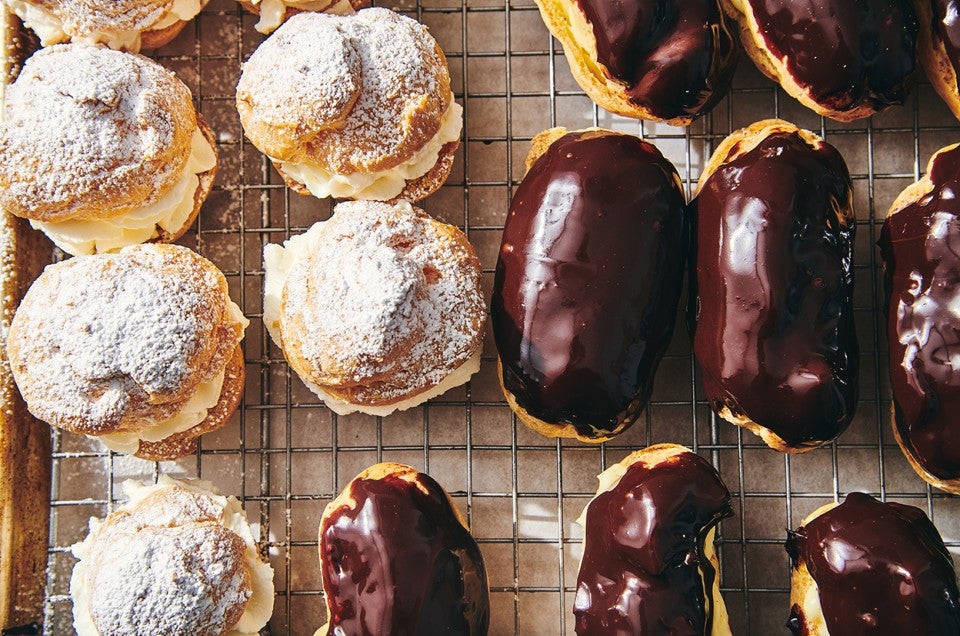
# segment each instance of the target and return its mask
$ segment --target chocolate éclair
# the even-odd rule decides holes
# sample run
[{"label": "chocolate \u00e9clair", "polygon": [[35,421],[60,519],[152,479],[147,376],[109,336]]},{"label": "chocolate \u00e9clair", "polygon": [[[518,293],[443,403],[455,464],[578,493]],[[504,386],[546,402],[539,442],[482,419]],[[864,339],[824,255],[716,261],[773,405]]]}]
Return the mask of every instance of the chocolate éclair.
[{"label": "chocolate \u00e9clair", "polygon": [[323,511],[319,532],[319,557],[328,621],[314,636],[341,634],[459,634],[465,636],[486,636],[490,620],[489,591],[483,557],[455,503],[433,478],[408,466],[389,462],[373,465],[356,476]]},{"label": "chocolate \u00e9clair", "polygon": [[845,430],[854,415],[858,389],[859,352],[853,317],[853,249],[855,225],[850,176],[841,155],[819,137],[782,120],[764,120],[731,134],[716,148],[699,181],[697,194],[690,206],[696,246],[692,280],[695,321],[694,352],[701,370],[705,392],[713,409],[721,418],[749,429],[773,448],[785,452],[803,452],[832,440]]},{"label": "chocolate \u00e9clair", "polygon": [[917,18],[910,0],[833,0],[829,2],[799,2],[795,0],[722,0],[723,8],[738,24],[742,46],[761,72],[780,84],[787,93],[818,114],[845,122],[867,117],[903,102],[912,85],[916,64]]},{"label": "chocolate \u00e9clair", "polygon": [[600,483],[597,494],[589,502],[577,522],[584,527],[583,555],[579,568],[574,609],[577,634],[704,634],[722,636],[731,634],[726,608],[719,588],[720,570],[713,542],[718,523],[731,514],[730,494],[714,467],[688,449],[674,444],[660,444],[635,452],[597,476]]},{"label": "chocolate \u00e9clair", "polygon": [[795,636],[868,636],[876,634],[923,634],[927,636],[948,636],[960,633],[960,606],[956,576],[951,556],[936,528],[927,516],[918,508],[893,502],[881,502],[864,493],[852,492],[842,502],[826,504],[805,518],[798,529],[789,533],[786,548],[792,562],[791,611],[787,626]]},{"label": "chocolate \u00e9clair", "polygon": [[736,39],[718,0],[625,0],[617,2],[606,0],[537,0],[541,15],[552,34],[561,41],[573,76],[593,101],[609,111],[630,117],[666,121],[674,125],[685,126],[714,107],[729,90],[738,55]]},{"label": "chocolate \u00e9clair", "polygon": [[893,203],[883,226],[879,243],[884,263],[887,321],[887,338],[890,354],[889,372],[893,396],[892,419],[895,438],[916,473],[933,486],[949,492],[960,493],[960,424],[956,417],[960,403],[960,376],[957,372],[960,353],[960,327],[956,307],[958,297],[957,276],[960,266],[960,206],[956,197],[960,192],[960,146],[955,144],[941,149],[931,157],[924,177],[904,190]]},{"label": "chocolate \u00e9clair", "polygon": [[557,127],[536,135],[527,162],[528,171],[516,191],[505,226],[495,276],[490,315],[498,351],[501,383],[508,402],[523,423],[544,435],[598,443],[612,438],[632,425],[644,408],[652,390],[654,374],[673,334],[687,248],[684,241],[684,196],[677,170],[653,145],[634,136],[600,129],[570,132]]}]

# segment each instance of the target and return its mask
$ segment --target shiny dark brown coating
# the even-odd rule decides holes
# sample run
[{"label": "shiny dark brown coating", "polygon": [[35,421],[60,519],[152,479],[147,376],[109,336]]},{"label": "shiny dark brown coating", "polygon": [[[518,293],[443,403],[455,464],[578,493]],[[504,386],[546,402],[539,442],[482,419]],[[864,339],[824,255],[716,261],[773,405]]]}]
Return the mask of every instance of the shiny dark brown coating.
[{"label": "shiny dark brown coating", "polygon": [[598,60],[613,79],[626,83],[629,99],[661,119],[672,119],[683,116],[695,117],[711,109],[728,91],[736,64],[737,48],[717,0],[574,0],[584,13],[591,27],[597,46]]},{"label": "shiny dark brown coating", "polygon": [[672,336],[685,263],[684,227],[684,198],[675,169],[653,145],[632,136],[602,130],[568,134],[553,143],[531,168],[516,191],[506,222],[494,282],[491,318],[506,388],[530,415],[561,428],[570,423],[584,437],[602,437],[621,432],[635,420],[649,399],[655,370]]},{"label": "shiny dark brown coating", "polygon": [[712,615],[712,587],[718,574],[704,552],[706,536],[723,518],[731,514],[729,493],[715,469],[698,455],[686,452],[652,467],[640,462],[632,464],[614,489],[598,495],[589,503],[586,514],[584,552],[578,576],[578,588],[574,608],[577,633],[583,635],[630,635],[641,634],[702,635],[711,633]]},{"label": "shiny dark brown coating", "polygon": [[328,634],[373,635],[432,635],[436,634],[483,635],[487,633],[489,618],[487,583],[482,556],[474,539],[458,520],[441,487],[427,475],[417,474],[417,481],[430,492],[423,493],[417,485],[391,474],[381,479],[356,479],[348,486],[350,497],[357,503],[351,508],[341,508],[322,521],[320,533],[323,586],[330,609]]},{"label": "shiny dark brown coating", "polygon": [[747,0],[753,11],[764,43],[774,56],[781,59],[785,56],[787,69],[797,84],[807,90],[814,101],[834,111],[849,111],[867,104],[876,112],[891,105],[902,104],[911,83],[916,64],[917,18],[909,0],[754,0]]},{"label": "shiny dark brown coating", "polygon": [[960,300],[960,149],[955,148],[937,156],[928,176],[935,186],[931,193],[885,220],[879,244],[885,263],[885,285],[887,297],[887,333],[890,350],[890,376],[895,408],[895,422],[901,439],[921,466],[940,480],[960,479],[960,342],[960,322],[954,309]]},{"label": "shiny dark brown coating", "polygon": [[[795,568],[804,563],[817,585],[822,612],[829,633],[839,636],[919,635],[930,636],[955,636],[960,633],[960,609],[957,584],[951,558],[937,530],[924,513],[916,507],[893,503],[883,503],[863,493],[850,493],[842,504],[819,516],[789,535],[786,548]],[[787,626],[796,634],[803,634],[804,619],[796,608]]]},{"label": "shiny dark brown coating", "polygon": [[839,220],[849,205],[851,185],[846,166],[837,151],[828,144],[814,150],[795,132],[774,132],[748,152],[719,166],[708,178],[691,206],[696,226],[696,286],[698,297],[694,350],[701,367],[706,395],[717,413],[725,406],[736,416],[743,416],[775,433],[791,447],[811,446],[833,439],[848,426],[857,400],[858,347],[854,328],[852,297],[853,281],[852,254],[854,235],[852,220],[845,226]]},{"label": "shiny dark brown coating", "polygon": [[930,1],[932,16],[932,22],[931,26],[934,42],[941,41],[954,72],[960,77],[960,21],[956,20],[960,12],[960,0],[918,0],[924,2]]}]

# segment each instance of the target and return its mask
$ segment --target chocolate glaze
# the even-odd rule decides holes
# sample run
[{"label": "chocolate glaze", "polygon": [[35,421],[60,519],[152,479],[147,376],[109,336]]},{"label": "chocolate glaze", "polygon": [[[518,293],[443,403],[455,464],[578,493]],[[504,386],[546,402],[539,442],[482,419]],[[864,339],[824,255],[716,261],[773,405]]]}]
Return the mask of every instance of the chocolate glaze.
[{"label": "chocolate glaze", "polygon": [[683,116],[695,117],[711,109],[724,95],[729,87],[736,64],[737,49],[717,0],[573,0],[580,7],[590,24],[597,46],[598,60],[613,79],[624,81],[631,101],[663,119],[672,119]]},{"label": "chocolate glaze", "polygon": [[938,41],[942,42],[950,63],[956,73],[960,78],[960,24],[955,17],[960,14],[960,0],[929,0],[931,5],[932,19],[931,26],[934,44]]},{"label": "chocolate glaze", "polygon": [[584,552],[578,577],[578,588],[574,608],[577,634],[710,634],[712,621],[712,586],[718,574],[704,552],[705,537],[723,518],[731,514],[729,493],[714,468],[696,454],[685,452],[651,468],[640,461],[632,464],[616,486],[591,500],[586,511]]},{"label": "chocolate glaze", "polygon": [[[817,585],[824,618],[830,634],[849,636],[891,634],[937,636],[960,635],[960,608],[956,578],[951,558],[937,530],[924,513],[916,507],[892,503],[882,503],[863,493],[850,493],[842,504],[819,516],[789,535],[786,548],[796,569],[805,564]],[[794,607],[788,627],[797,635],[807,633],[805,620],[799,607]]]},{"label": "chocolate glaze", "polygon": [[795,132],[780,132],[769,135],[752,150],[718,167],[709,177],[691,206],[697,227],[696,286],[698,297],[694,350],[701,367],[706,394],[717,413],[724,407],[769,429],[794,448],[831,440],[844,430],[853,416],[857,395],[858,351],[852,308],[853,269],[852,264],[854,225],[840,225],[848,211],[851,187],[848,171],[840,155],[828,144],[814,150]]},{"label": "chocolate glaze", "polygon": [[918,23],[909,0],[835,0],[828,2],[817,0],[747,0],[754,13],[763,42],[776,58],[786,58],[787,69],[797,84],[807,90],[814,101],[832,110],[844,112],[866,104],[877,112],[893,104],[902,104],[914,73]]},{"label": "chocolate glaze", "polygon": [[356,479],[348,486],[350,497],[357,503],[351,508],[340,508],[322,521],[320,534],[323,587],[330,606],[329,634],[342,633],[354,636],[392,634],[432,634],[482,635],[487,633],[489,618],[487,583],[482,556],[474,539],[458,520],[442,488],[427,475],[418,472],[417,483],[428,490],[426,494],[415,485],[392,474],[380,479]]},{"label": "chocolate glaze", "polygon": [[960,300],[960,149],[955,148],[936,157],[929,175],[934,191],[888,218],[884,224],[879,243],[884,260],[887,301],[887,333],[890,350],[890,376],[895,408],[895,423],[901,438],[914,457],[928,472],[943,480],[960,478],[960,374],[957,358],[960,354],[960,323],[953,309]]},{"label": "chocolate glaze", "polygon": [[554,142],[532,167],[516,191],[506,223],[495,276],[491,319],[502,366],[504,386],[527,412],[541,420],[561,426],[571,423],[581,436],[594,437],[619,433],[634,422],[649,398],[655,370],[671,339],[683,277],[684,247],[684,198],[675,169],[654,146],[633,136],[603,131],[571,133]]}]

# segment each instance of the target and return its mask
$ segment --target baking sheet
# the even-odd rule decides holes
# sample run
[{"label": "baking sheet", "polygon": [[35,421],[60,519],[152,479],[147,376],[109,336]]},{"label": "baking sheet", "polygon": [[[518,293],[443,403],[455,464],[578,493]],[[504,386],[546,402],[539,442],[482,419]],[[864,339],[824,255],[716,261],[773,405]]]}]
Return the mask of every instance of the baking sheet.
[{"label": "baking sheet", "polygon": [[240,496],[251,520],[259,527],[276,576],[277,599],[270,634],[310,634],[325,622],[316,549],[316,531],[323,507],[360,470],[380,460],[406,462],[436,477],[466,513],[486,559],[491,588],[492,634],[573,634],[572,608],[582,533],[574,521],[596,488],[595,475],[633,450],[658,441],[689,445],[716,464],[733,494],[735,515],[720,526],[722,589],[736,634],[787,633],[789,568],[782,541],[809,511],[854,489],[919,506],[931,515],[953,552],[960,550],[960,500],[930,490],[909,468],[890,432],[879,257],[874,246],[884,214],[898,192],[917,177],[936,148],[960,140],[960,127],[924,80],[904,106],[854,125],[825,121],[783,94],[742,57],[732,93],[708,116],[686,130],[614,116],[598,110],[573,81],[558,43],[550,38],[531,0],[436,0],[380,2],[427,23],[447,54],[457,98],[465,107],[465,138],[448,184],[422,204],[432,215],[465,229],[481,257],[488,299],[504,217],[533,134],[556,124],[575,129],[595,125],[643,135],[675,163],[690,193],[712,148],[730,131],[765,117],[780,116],[819,133],[842,152],[853,175],[858,220],[856,312],[862,355],[858,416],[837,443],[802,456],[788,457],[767,449],[756,437],[712,417],[696,375],[689,338],[681,322],[659,372],[651,404],[634,428],[602,447],[546,439],[519,425],[504,402],[497,383],[494,345],[488,328],[483,366],[473,382],[419,408],[385,418],[333,415],[293,375],[261,325],[262,249],[328,217],[331,204],[289,192],[267,160],[244,140],[233,102],[241,63],[263,39],[252,27],[256,20],[231,0],[212,0],[196,22],[154,56],[185,80],[217,135],[221,164],[216,187],[203,209],[196,230],[180,241],[199,250],[225,271],[234,297],[252,321],[246,337],[247,386],[242,405],[227,428],[202,438],[200,454],[160,465],[104,452],[98,443],[71,434],[54,434],[54,476],[46,634],[70,634],[69,576],[74,560],[68,547],[85,536],[87,517],[105,515],[122,495],[120,484],[127,478],[152,479],[159,473],[212,480],[225,492]]}]

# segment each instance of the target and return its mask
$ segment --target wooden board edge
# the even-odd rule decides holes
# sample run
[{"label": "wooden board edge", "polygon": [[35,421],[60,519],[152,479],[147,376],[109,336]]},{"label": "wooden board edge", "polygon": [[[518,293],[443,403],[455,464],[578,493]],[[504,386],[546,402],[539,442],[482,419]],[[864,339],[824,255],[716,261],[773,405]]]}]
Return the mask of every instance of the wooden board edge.
[{"label": "wooden board edge", "polygon": [[[50,515],[51,455],[51,439],[49,427],[29,414],[15,386],[5,352],[8,329],[18,303],[28,287],[49,260],[52,251],[49,242],[24,221],[0,211],[0,348],[0,496],[0,631],[3,635],[40,633],[44,613]],[[0,87],[13,80],[26,56],[36,45],[13,15],[3,8],[0,20],[2,49]]]}]

